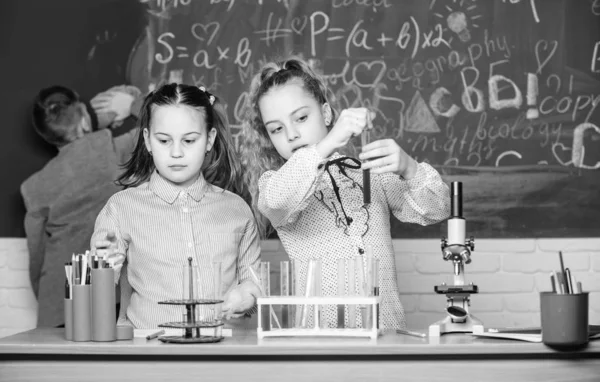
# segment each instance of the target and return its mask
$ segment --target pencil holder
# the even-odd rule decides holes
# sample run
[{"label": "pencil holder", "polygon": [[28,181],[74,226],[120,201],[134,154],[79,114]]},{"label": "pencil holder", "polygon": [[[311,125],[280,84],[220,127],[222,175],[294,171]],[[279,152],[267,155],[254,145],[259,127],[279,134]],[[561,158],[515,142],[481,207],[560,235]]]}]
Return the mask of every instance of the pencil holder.
[{"label": "pencil holder", "polygon": [[71,341],[73,340],[73,300],[65,298],[64,301],[64,319],[65,339]]},{"label": "pencil holder", "polygon": [[113,268],[97,268],[91,270],[91,293],[92,315],[92,341],[103,342],[116,341],[117,337],[116,332],[116,306],[115,295],[114,272]]},{"label": "pencil holder", "polygon": [[542,340],[545,345],[556,347],[575,347],[587,344],[589,340],[588,325],[588,292],[575,294],[558,294],[550,292],[541,292],[540,297]]},{"label": "pencil holder", "polygon": [[85,285],[73,285],[73,326],[73,341],[80,342],[87,341],[91,341],[91,320],[91,288],[89,284]]}]

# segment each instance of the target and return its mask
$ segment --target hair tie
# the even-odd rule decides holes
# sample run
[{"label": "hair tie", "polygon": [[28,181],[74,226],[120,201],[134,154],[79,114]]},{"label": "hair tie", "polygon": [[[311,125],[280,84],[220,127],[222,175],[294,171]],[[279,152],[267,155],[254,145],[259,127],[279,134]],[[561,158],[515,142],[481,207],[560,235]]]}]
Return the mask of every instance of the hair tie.
[{"label": "hair tie", "polygon": [[214,95],[213,95],[209,92],[208,92],[204,86],[199,86],[198,89],[205,93],[208,97],[210,105],[213,106],[215,99]]}]

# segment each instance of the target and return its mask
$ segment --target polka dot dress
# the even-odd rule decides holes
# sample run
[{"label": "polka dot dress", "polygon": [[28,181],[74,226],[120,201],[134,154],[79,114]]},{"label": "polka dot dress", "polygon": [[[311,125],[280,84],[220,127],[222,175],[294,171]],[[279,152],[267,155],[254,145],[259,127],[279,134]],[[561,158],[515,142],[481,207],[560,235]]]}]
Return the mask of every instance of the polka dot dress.
[{"label": "polka dot dress", "polygon": [[[444,220],[449,216],[450,210],[449,190],[435,169],[424,163],[419,164],[416,176],[407,181],[396,174],[371,174],[371,203],[367,206],[363,205],[362,171],[350,157],[345,159],[336,153],[324,161],[313,146],[298,150],[278,171],[269,171],[263,174],[259,182],[259,209],[271,222],[276,229],[286,251],[298,271],[296,293],[304,295],[309,259],[319,259],[321,266],[320,288],[322,296],[339,296],[338,267],[343,267],[344,293],[353,294],[349,280],[349,262],[365,252],[368,245],[372,249],[372,256],[379,259],[379,293],[382,298],[379,320],[380,327],[402,329],[406,327],[403,307],[400,301],[396,277],[394,254],[390,232],[390,212],[401,221],[428,225]],[[321,316],[323,327],[337,328],[337,307],[328,305]],[[362,326],[361,309],[356,309],[356,325]],[[345,306],[345,325],[349,324],[349,308]],[[312,326],[312,310],[309,314],[308,326]],[[340,259],[347,259],[343,266],[339,264]],[[356,288],[359,281],[354,276]],[[299,307],[296,318],[301,316]]]}]

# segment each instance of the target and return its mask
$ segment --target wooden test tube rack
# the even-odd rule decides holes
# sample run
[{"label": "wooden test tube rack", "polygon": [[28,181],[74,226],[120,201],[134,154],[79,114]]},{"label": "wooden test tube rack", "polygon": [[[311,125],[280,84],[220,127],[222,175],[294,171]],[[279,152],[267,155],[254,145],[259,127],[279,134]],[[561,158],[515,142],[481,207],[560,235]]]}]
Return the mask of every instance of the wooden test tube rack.
[{"label": "wooden test tube rack", "polygon": [[381,302],[381,296],[340,296],[318,297],[286,296],[268,296],[257,298],[258,314],[258,318],[262,317],[262,309],[269,309],[273,305],[294,305],[301,306],[306,305],[313,306],[313,327],[307,328],[298,327],[290,328],[280,328],[272,327],[271,330],[263,330],[260,318],[258,321],[257,334],[258,338],[275,337],[312,336],[329,337],[367,337],[373,339],[377,338],[380,332],[378,325],[377,319],[372,319],[372,326],[368,328],[321,328],[319,320],[319,307],[323,305],[361,305],[371,309],[372,317],[378,317],[378,309]]}]

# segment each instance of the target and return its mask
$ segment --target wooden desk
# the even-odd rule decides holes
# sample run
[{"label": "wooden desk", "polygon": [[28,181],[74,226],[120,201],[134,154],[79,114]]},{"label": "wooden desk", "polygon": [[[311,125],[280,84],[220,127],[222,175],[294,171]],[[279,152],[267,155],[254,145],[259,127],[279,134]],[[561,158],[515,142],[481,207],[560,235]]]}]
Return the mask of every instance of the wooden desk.
[{"label": "wooden desk", "polygon": [[390,333],[382,336],[376,340],[331,338],[320,339],[302,338],[268,338],[261,340],[250,334],[226,339],[218,344],[190,345],[163,344],[157,340],[147,341],[143,339],[105,343],[76,343],[63,340],[63,329],[37,329],[0,339],[0,381],[133,381],[137,382],[156,381],[214,381],[224,382],[235,381],[348,381],[482,381],[600,381],[600,341],[592,342],[584,349],[574,352],[557,352],[541,344],[477,338],[467,334],[448,334],[436,339],[423,339]]}]

